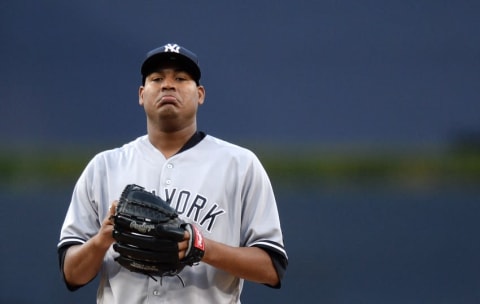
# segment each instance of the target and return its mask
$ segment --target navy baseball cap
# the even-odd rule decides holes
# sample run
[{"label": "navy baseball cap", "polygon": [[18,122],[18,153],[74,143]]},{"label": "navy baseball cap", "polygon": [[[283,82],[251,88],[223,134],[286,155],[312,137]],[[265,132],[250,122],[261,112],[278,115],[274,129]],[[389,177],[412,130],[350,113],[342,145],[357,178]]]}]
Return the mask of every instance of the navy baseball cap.
[{"label": "navy baseball cap", "polygon": [[143,77],[143,84],[146,77],[161,66],[168,63],[176,63],[180,67],[190,74],[197,84],[199,84],[201,73],[198,63],[198,58],[193,52],[177,44],[171,43],[154,49],[148,52],[144,61],[141,67],[141,73]]}]

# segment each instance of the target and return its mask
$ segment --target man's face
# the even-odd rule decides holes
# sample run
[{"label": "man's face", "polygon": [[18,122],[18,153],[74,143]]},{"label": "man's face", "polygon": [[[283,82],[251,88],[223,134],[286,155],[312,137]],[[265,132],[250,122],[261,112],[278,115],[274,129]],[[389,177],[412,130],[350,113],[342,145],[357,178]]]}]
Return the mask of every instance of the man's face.
[{"label": "man's face", "polygon": [[175,131],[186,127],[196,122],[196,115],[198,106],[202,104],[204,100],[205,92],[203,86],[198,86],[188,73],[172,65],[160,68],[146,77],[144,85],[139,88],[139,104],[144,107],[147,117],[147,122],[152,125],[156,125],[164,131]]}]

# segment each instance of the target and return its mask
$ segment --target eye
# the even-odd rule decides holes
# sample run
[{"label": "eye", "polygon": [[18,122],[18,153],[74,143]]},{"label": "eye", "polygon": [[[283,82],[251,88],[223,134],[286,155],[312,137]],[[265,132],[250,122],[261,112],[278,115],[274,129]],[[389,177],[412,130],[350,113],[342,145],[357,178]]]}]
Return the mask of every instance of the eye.
[{"label": "eye", "polygon": [[182,82],[184,81],[188,81],[190,78],[189,74],[187,74],[187,73],[183,71],[180,71],[175,74],[175,80],[178,81]]},{"label": "eye", "polygon": [[153,73],[149,76],[149,80],[152,82],[159,82],[163,80],[164,78],[162,74],[160,73]]}]

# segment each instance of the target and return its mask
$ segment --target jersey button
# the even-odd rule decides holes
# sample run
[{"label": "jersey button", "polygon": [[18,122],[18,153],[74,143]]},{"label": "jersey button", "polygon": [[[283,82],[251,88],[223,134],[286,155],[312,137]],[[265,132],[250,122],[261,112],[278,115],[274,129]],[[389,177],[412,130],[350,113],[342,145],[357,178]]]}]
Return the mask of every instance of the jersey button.
[{"label": "jersey button", "polygon": [[160,295],[160,292],[158,290],[154,290],[153,293],[153,295],[158,296]]},{"label": "jersey button", "polygon": [[168,169],[172,169],[173,168],[173,164],[169,163],[168,162],[167,167]]},{"label": "jersey button", "polygon": [[166,184],[169,185],[173,182],[169,179],[167,181],[166,179]]}]

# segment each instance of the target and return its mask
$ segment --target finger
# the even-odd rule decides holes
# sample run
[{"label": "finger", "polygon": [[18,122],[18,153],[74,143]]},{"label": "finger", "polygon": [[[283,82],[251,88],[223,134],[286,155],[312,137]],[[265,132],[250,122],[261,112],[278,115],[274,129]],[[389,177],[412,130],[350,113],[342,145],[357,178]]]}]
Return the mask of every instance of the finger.
[{"label": "finger", "polygon": [[188,243],[187,241],[183,241],[178,243],[179,253],[178,255],[180,260],[182,260],[186,255],[186,251],[188,247]]},{"label": "finger", "polygon": [[109,220],[112,220],[114,215],[116,214],[116,208],[118,203],[117,201],[113,201],[109,208]]},{"label": "finger", "polygon": [[112,215],[114,215],[116,211],[116,206],[117,208],[118,201],[113,201],[111,205],[110,204],[109,213]]},{"label": "finger", "polygon": [[109,208],[109,216],[107,217],[108,223],[113,225],[113,217],[114,217],[116,213],[116,209],[118,202],[119,201],[113,201]]},{"label": "finger", "polygon": [[188,242],[186,241],[182,241],[178,243],[179,252],[180,251],[186,251],[188,247]]}]

